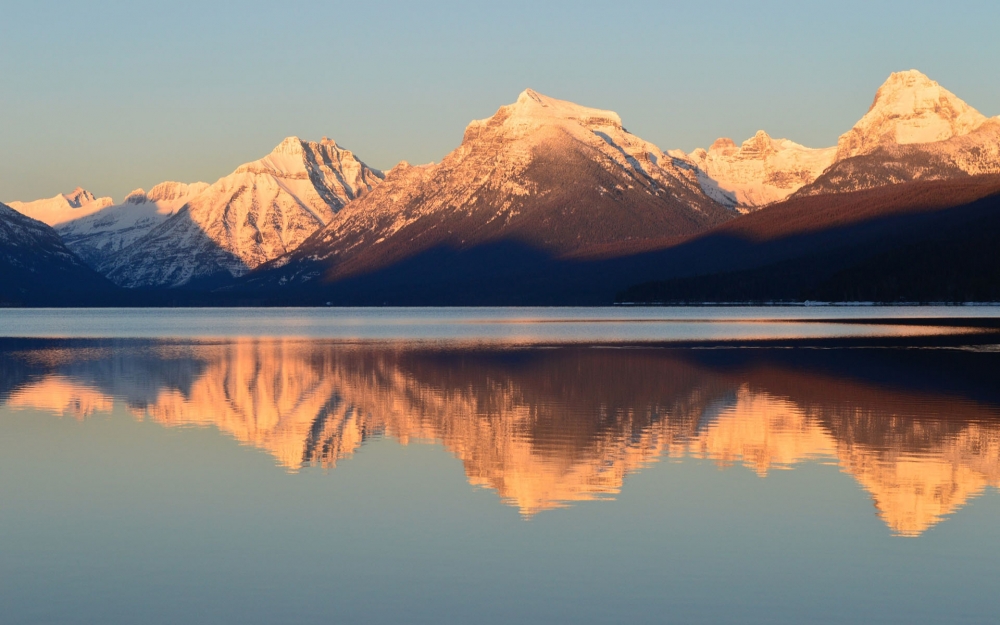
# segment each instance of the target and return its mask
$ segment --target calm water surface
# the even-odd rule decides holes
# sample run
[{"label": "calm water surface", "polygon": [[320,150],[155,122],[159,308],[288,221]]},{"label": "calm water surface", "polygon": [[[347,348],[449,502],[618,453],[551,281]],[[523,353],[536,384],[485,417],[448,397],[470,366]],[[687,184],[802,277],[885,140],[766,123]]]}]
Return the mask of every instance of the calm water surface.
[{"label": "calm water surface", "polygon": [[0,337],[186,338],[223,337],[300,337],[374,341],[462,341],[482,343],[597,342],[720,340],[881,336],[943,333],[945,328],[928,329],[906,323],[926,319],[979,319],[1000,317],[1000,306],[894,307],[853,306],[733,307],[497,308],[397,308],[97,309],[0,309]]},{"label": "calm water surface", "polygon": [[0,311],[0,433],[0,623],[992,623],[1000,611],[1000,496],[1000,338],[993,327],[997,308],[622,309]]}]

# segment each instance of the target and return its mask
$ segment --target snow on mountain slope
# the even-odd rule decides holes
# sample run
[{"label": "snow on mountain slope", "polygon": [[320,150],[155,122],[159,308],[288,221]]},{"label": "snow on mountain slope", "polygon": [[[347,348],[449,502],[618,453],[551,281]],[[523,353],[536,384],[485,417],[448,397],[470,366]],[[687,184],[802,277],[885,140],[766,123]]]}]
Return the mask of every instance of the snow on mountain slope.
[{"label": "snow on mountain slope", "polygon": [[805,147],[786,139],[773,139],[761,130],[739,147],[729,138],[720,138],[707,150],[699,148],[687,156],[719,187],[729,194],[742,210],[750,210],[782,200],[803,186],[812,182],[828,167],[834,162],[836,148],[813,149]]},{"label": "snow on mountain slope", "polygon": [[329,221],[345,204],[369,191],[382,181],[382,173],[369,167],[331,140],[310,142],[289,136],[265,158],[241,166],[232,173],[189,197],[167,218],[108,258],[101,266],[114,282],[127,287],[177,287],[198,279],[239,276],[262,263],[288,252]]},{"label": "snow on mountain slope", "polygon": [[837,150],[837,161],[871,152],[881,146],[934,143],[969,134],[983,124],[987,118],[933,80],[916,70],[892,73],[878,90],[870,109],[852,129],[839,138]]},{"label": "snow on mountain slope", "polygon": [[112,198],[108,197],[97,198],[90,192],[79,187],[70,193],[57,195],[51,198],[42,199],[28,202],[14,201],[6,204],[11,208],[27,216],[42,222],[50,226],[54,226],[92,214],[114,204]]},{"label": "snow on mountain slope", "polygon": [[605,254],[666,238],[684,235],[730,218],[736,213],[712,200],[701,190],[696,167],[625,131],[617,114],[547,97],[529,89],[521,93],[514,104],[501,107],[493,117],[469,123],[461,145],[438,164],[414,167],[404,163],[390,171],[381,187],[342,210],[328,225],[291,254],[268,266],[281,271],[261,273],[260,282],[280,284],[317,278],[316,263],[324,264],[328,279],[372,271],[442,245],[464,249],[505,239],[559,256]]},{"label": "snow on mountain slope", "polygon": [[988,118],[915,69],[892,74],[880,88],[868,113],[849,131],[839,138],[836,162],[812,183],[795,193],[801,196],[854,191],[918,180],[941,180],[972,175],[1000,173],[1000,117]]},{"label": "snow on mountain slope", "polygon": [[850,192],[919,180],[947,180],[975,175],[1000,173],[1000,119],[991,118],[968,134],[956,136],[944,141],[930,143],[897,145],[891,144],[880,146],[870,152],[838,161],[811,184],[799,190],[795,195],[800,196]]},{"label": "snow on mountain slope", "polygon": [[989,119],[918,70],[892,73],[878,90],[870,109],[851,129],[840,137],[836,147],[817,149],[806,148],[785,139],[773,140],[762,131],[738,148],[730,139],[719,139],[708,150],[698,149],[688,155],[679,154],[700,169],[706,194],[720,189],[738,202],[741,211],[749,211],[797,195],[847,192],[920,179],[941,179],[1000,171],[1000,158],[997,135],[1000,118]]},{"label": "snow on mountain slope", "polygon": [[108,271],[115,254],[127,247],[178,212],[189,200],[205,190],[209,185],[203,182],[188,184],[173,182],[164,182],[153,187],[148,193],[140,189],[131,192],[121,204],[108,206],[86,216],[61,223],[56,226],[56,230],[68,247],[95,269],[102,272]]}]

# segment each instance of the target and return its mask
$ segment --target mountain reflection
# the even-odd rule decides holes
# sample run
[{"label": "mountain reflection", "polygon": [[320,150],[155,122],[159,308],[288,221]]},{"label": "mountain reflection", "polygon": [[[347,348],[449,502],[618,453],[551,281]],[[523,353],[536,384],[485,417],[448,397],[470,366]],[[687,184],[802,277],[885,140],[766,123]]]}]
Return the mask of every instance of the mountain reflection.
[{"label": "mountain reflection", "polygon": [[461,460],[470,483],[495,490],[503,500],[527,515],[581,501],[615,497],[628,475],[663,457],[709,459],[723,466],[742,464],[761,476],[811,460],[834,462],[870,493],[880,517],[896,534],[919,535],[990,486],[1000,486],[1000,416],[990,374],[981,366],[996,356],[970,353],[907,354],[905,349],[863,354],[864,350],[807,351],[559,348],[555,349],[433,349],[382,344],[354,345],[292,340],[241,340],[213,343],[116,342],[23,345],[4,351],[0,390],[7,408],[32,408],[81,419],[110,411],[117,401],[137,417],[169,426],[212,426],[243,443],[268,451],[288,471],[311,465],[333,467],[374,436],[389,436],[404,444],[417,440],[437,441]]}]

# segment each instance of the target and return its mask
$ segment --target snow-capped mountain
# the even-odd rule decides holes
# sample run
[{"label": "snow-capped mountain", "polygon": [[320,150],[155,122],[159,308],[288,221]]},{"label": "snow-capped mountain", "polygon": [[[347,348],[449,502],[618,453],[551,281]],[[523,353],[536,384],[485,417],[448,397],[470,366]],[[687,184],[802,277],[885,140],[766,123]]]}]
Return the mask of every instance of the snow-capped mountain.
[{"label": "snow-capped mountain", "polygon": [[209,185],[203,182],[188,184],[173,182],[164,182],[153,187],[148,193],[141,189],[131,192],[121,204],[107,206],[91,214],[56,225],[56,230],[68,247],[92,267],[101,272],[108,272],[117,254],[177,213],[188,201],[206,189]]},{"label": "snow-capped mountain", "polygon": [[915,69],[892,74],[878,90],[869,111],[846,133],[839,138],[836,157],[838,161],[872,152],[884,146],[934,143],[969,134],[986,122],[987,118],[933,80]]},{"label": "snow-capped mountain", "polygon": [[785,199],[793,194],[810,195],[858,190],[920,179],[940,179],[1000,171],[999,119],[986,117],[919,71],[911,70],[892,74],[878,90],[869,111],[847,132],[841,136],[836,147],[814,149],[804,147],[786,139],[772,139],[762,130],[738,147],[729,138],[718,139],[708,150],[698,149],[687,155],[678,151],[674,155],[687,159],[701,170],[706,193],[723,191],[737,202],[741,211],[750,211]]},{"label": "snow-capped mountain", "polygon": [[869,111],[856,125],[839,139],[836,162],[814,182],[798,191],[798,195],[812,195],[860,190],[916,180],[937,180],[974,175],[1000,173],[1000,117],[988,118],[918,71],[912,70],[892,74],[879,90]]},{"label": "snow-capped mountain", "polygon": [[290,255],[275,262],[263,280],[278,283],[308,281],[318,276],[317,262],[328,280],[371,271],[441,246],[465,249],[505,240],[558,257],[602,255],[624,247],[642,248],[650,242],[688,234],[733,217],[734,211],[712,200],[701,188],[696,167],[625,131],[617,113],[580,106],[526,90],[510,105],[501,107],[493,117],[469,123],[461,145],[437,164],[413,166],[404,163],[391,170],[383,184],[336,215],[330,223]]},{"label": "snow-capped mountain", "polygon": [[178,212],[116,255],[109,264],[107,276],[121,286],[180,286],[197,279],[239,276],[265,262],[293,250],[311,234],[328,223],[344,205],[374,188],[382,179],[382,172],[369,167],[328,138],[317,143],[290,136],[264,158],[241,166],[188,200]]},{"label": "snow-capped mountain", "polygon": [[833,163],[837,148],[808,148],[786,139],[773,139],[762,129],[738,147],[730,138],[720,138],[707,150],[700,148],[687,155],[697,166],[745,211],[770,204],[784,199],[803,186],[812,182]]},{"label": "snow-capped mountain", "polygon": [[[664,151],[625,130],[618,114],[547,97],[529,89],[491,117],[468,124],[461,145],[439,163],[414,167],[404,162],[384,176],[332,141],[308,142],[290,136],[263,159],[248,163],[212,184],[161,183],[149,191],[136,190],[118,204],[80,189],[44,200],[11,203],[14,209],[54,226],[68,248],[117,284],[128,287],[207,286],[265,268],[241,283],[248,289],[343,280],[399,267],[398,283],[414,285],[428,272],[439,275],[440,294],[457,287],[449,277],[464,272],[463,285],[485,283],[504,270],[511,294],[517,279],[530,279],[536,263],[563,264],[536,284],[573,272],[579,285],[592,279],[567,265],[661,250],[684,238],[700,234],[740,214],[801,196],[840,193],[920,180],[944,180],[1000,172],[1000,117],[989,119],[917,70],[892,74],[879,89],[869,111],[833,147],[814,149],[760,131],[739,146],[727,137],[694,152]],[[474,257],[479,265],[462,265]]]},{"label": "snow-capped mountain", "polygon": [[939,142],[901,145],[882,145],[871,152],[837,161],[812,183],[796,192],[797,196],[816,195],[856,191],[920,180],[947,180],[975,175],[1000,173],[1000,119],[992,118],[970,133]]},{"label": "snow-capped mountain", "polygon": [[81,297],[95,299],[101,295],[113,292],[115,287],[90,268],[68,249],[57,234],[50,226],[22,214],[5,205],[0,203],[0,303],[7,305],[16,304],[65,304],[82,302]]},{"label": "snow-capped mountain", "polygon": [[114,204],[112,198],[108,197],[97,198],[90,192],[79,187],[67,194],[60,194],[53,197],[27,202],[16,201],[8,202],[8,206],[27,216],[42,222],[50,226],[54,226],[92,214]]},{"label": "snow-capped mountain", "polygon": [[155,187],[147,194],[135,193],[124,203],[91,216],[90,221],[62,229],[74,245],[94,251],[101,260],[91,261],[119,285],[130,287],[177,287],[198,279],[239,276],[262,263],[295,249],[303,240],[328,222],[346,203],[372,190],[384,176],[329,139],[310,143],[290,136],[264,158],[244,165],[212,185],[168,183]]}]

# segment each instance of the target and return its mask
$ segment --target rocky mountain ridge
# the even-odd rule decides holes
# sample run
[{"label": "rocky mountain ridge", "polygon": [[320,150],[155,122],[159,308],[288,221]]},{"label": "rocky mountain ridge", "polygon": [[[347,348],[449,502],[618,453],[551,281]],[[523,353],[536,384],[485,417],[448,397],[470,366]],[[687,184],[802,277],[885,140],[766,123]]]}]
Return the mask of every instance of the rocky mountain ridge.
[{"label": "rocky mountain ridge", "polygon": [[245,164],[189,199],[177,213],[116,255],[110,264],[107,276],[122,286],[182,287],[194,280],[237,277],[265,262],[291,251],[310,235],[331,220],[334,214],[350,201],[366,193],[382,181],[382,173],[369,167],[331,140],[312,142],[289,136],[264,158]]},{"label": "rocky mountain ridge", "polygon": [[57,195],[53,197],[28,202],[16,201],[8,202],[7,205],[22,214],[42,222],[50,226],[54,226],[90,215],[114,204],[113,198],[107,197],[96,198],[91,192],[79,187],[69,193]]},{"label": "rocky mountain ridge", "polygon": [[70,194],[38,202],[18,204],[23,211],[49,216],[67,245],[93,267],[123,287],[179,287],[198,280],[232,278],[297,247],[305,238],[330,221],[334,214],[350,201],[372,190],[383,178],[382,172],[369,167],[327,137],[316,143],[289,136],[264,158],[245,164],[213,184],[166,182],[157,185],[148,192],[138,188],[117,205],[111,198],[96,199],[81,188]]},{"label": "rocky mountain ridge", "polygon": [[1000,118],[991,118],[986,120],[973,131],[944,140],[930,143],[905,144],[889,143],[878,145],[869,152],[838,160],[815,180],[795,192],[795,196],[818,195],[851,192],[922,180],[944,180],[1000,173]]},{"label": "rocky mountain ridge", "polygon": [[120,253],[178,212],[189,200],[208,188],[208,184],[203,182],[188,184],[173,182],[164,182],[153,187],[148,193],[141,189],[137,189],[128,194],[122,203],[109,205],[85,216],[58,224],[56,229],[66,245],[97,271],[106,274],[113,268],[115,260]]},{"label": "rocky mountain ridge", "polygon": [[909,70],[892,74],[878,90],[869,111],[846,133],[838,139],[836,161],[872,152],[882,146],[930,144],[969,134],[986,122],[987,118],[949,91],[917,70]]},{"label": "rocky mountain ridge", "polygon": [[[469,123],[460,145],[440,162],[416,167],[403,161],[385,176],[327,138],[315,143],[290,136],[265,157],[242,165],[213,184],[170,182],[132,192],[119,204],[81,189],[43,200],[11,203],[12,207],[53,226],[70,249],[119,286],[149,288],[215,288],[262,267],[243,284],[247,289],[343,280],[442,252],[463,254],[490,246],[527,272],[536,260],[588,260],[661,248],[749,212],[796,197],[845,193],[920,180],[943,180],[1000,172],[1000,118],[988,118],[924,75],[913,70],[892,74],[878,90],[869,111],[830,148],[810,148],[760,131],[740,145],[727,137],[687,154],[678,150],[666,151],[626,131],[617,113],[558,100],[528,89],[491,117]],[[457,271],[439,256],[438,264],[408,265],[410,272]],[[465,268],[469,281],[477,269]]]},{"label": "rocky mountain ridge", "polygon": [[335,279],[373,270],[443,246],[462,250],[504,241],[558,256],[599,254],[620,245],[642,245],[643,241],[680,236],[729,219],[735,213],[704,192],[697,168],[626,131],[617,114],[551,98],[529,89],[521,93],[515,103],[500,108],[494,116],[469,123],[460,146],[437,164],[415,167],[404,163],[390,171],[381,187],[342,210],[330,223],[291,254],[271,263],[258,280],[280,284]]},{"label": "rocky mountain ridge", "polygon": [[806,184],[811,183],[834,162],[836,148],[815,149],[803,146],[786,139],[773,139],[762,130],[738,147],[730,138],[719,138],[708,150],[697,149],[688,156],[706,175],[731,197],[731,201],[746,210],[761,207],[784,199]]},{"label": "rocky mountain ridge", "polygon": [[786,139],[773,140],[762,130],[738,148],[730,138],[718,139],[708,150],[698,149],[689,154],[677,153],[703,170],[716,186],[731,196],[745,213],[793,196],[849,192],[915,180],[940,179],[1000,172],[1000,152],[997,141],[1000,118],[988,118],[916,69],[891,74],[878,90],[870,108],[856,124],[839,138],[837,146],[817,149],[804,147]]}]

